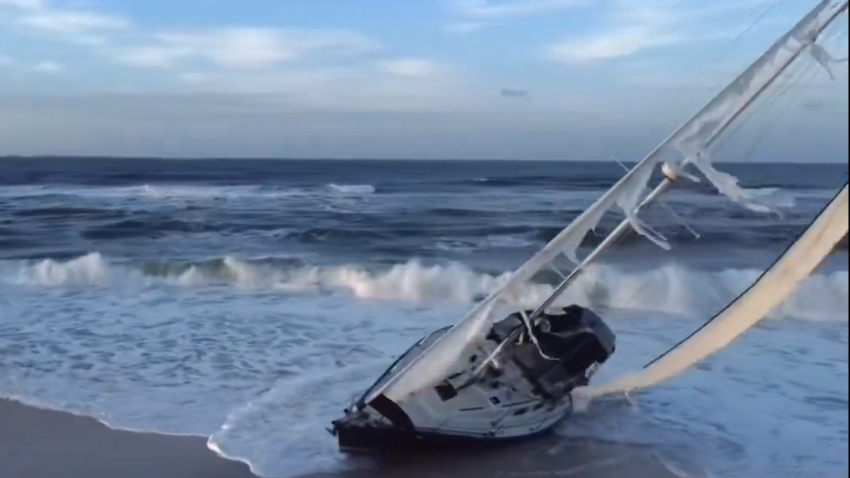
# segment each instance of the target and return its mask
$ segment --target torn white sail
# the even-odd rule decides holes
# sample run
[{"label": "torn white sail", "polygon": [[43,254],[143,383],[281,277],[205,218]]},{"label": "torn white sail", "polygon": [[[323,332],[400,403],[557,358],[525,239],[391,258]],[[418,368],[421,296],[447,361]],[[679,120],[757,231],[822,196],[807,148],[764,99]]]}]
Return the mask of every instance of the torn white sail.
[{"label": "torn white sail", "polygon": [[[537,273],[551,264],[561,254],[582,268],[630,227],[664,249],[671,248],[666,240],[644,224],[638,216],[639,209],[650,198],[658,198],[670,185],[671,181],[665,181],[648,196],[646,187],[665,151],[679,151],[683,156],[682,164],[692,163],[725,195],[754,209],[764,210],[738,186],[735,178],[713,168],[707,150],[740,116],[761,95],[807,50],[824,30],[841,14],[847,10],[847,0],[836,6],[829,0],[824,0],[689,121],[685,123],[536,254],[513,273],[509,279],[476,307],[450,331],[382,387],[373,391],[367,401],[382,393],[392,400],[399,401],[444,379],[449,373],[448,367],[455,363],[471,342],[483,336],[492,324],[514,311],[498,306],[510,302]],[[581,263],[576,253],[588,232],[595,229],[605,214],[616,206],[625,214],[626,219],[587,260]],[[565,290],[566,280],[546,302]],[[671,170],[681,169],[679,165],[673,164]]]},{"label": "torn white sail", "polygon": [[792,295],[797,288],[832,252],[836,246],[848,233],[848,188],[846,185],[796,242],[749,289],[697,333],[638,373],[627,375],[605,385],[585,388],[578,391],[583,397],[594,398],[613,393],[628,392],[648,387],[669,379],[726,346],[765,317],[775,308]]},{"label": "torn white sail", "polygon": [[[596,227],[604,214],[616,205],[625,213],[629,223],[636,231],[664,248],[670,248],[665,240],[648,230],[639,219],[636,213],[654,169],[661,160],[662,152],[673,149],[681,152],[684,157],[683,163],[692,163],[723,193],[733,200],[753,205],[748,194],[737,186],[737,179],[714,169],[709,158],[708,150],[741,115],[757,99],[809,48],[818,47],[813,41],[849,8],[846,0],[835,6],[831,0],[824,0],[705,106],[692,118],[681,126],[595,203],[517,271],[502,289],[509,289],[526,281],[562,253],[578,264],[576,252],[587,233]],[[674,170],[682,169],[673,163],[670,168]]]},{"label": "torn white sail", "polygon": [[737,179],[716,169],[712,164],[708,150],[709,146],[719,138],[760,94],[780,77],[804,52],[808,51],[829,72],[829,63],[834,61],[824,49],[816,43],[822,32],[848,9],[848,1],[836,3],[831,0],[823,0],[793,28],[783,36],[749,68],[712,100],[692,119],[681,127],[667,142],[687,157],[686,161],[696,166],[717,189],[732,200],[757,211],[769,212],[769,208],[759,204],[756,197],[739,187]]},{"label": "torn white sail", "polygon": [[[746,71],[714,99],[693,119],[681,127],[668,141],[686,156],[686,163],[693,163],[719,191],[734,201],[741,202],[758,211],[770,211],[765,207],[758,205],[747,192],[738,187],[736,178],[715,169],[708,158],[707,150],[759,96],[777,80],[807,50],[811,52],[817,62],[829,71],[827,61],[836,61],[816,42],[822,33],[848,10],[848,1],[835,2],[827,0],[821,2],[790,31],[784,35]],[[629,375],[608,385],[581,390],[582,394],[591,398],[611,393],[626,392],[650,386],[671,378],[712,353],[724,347],[765,317],[770,310],[790,295],[798,283],[810,274],[810,270],[795,281],[790,277],[784,282],[770,285],[770,276],[766,275],[747,293],[757,297],[773,294],[772,299],[752,305],[735,307],[738,302],[710,321],[708,326],[683,342],[639,373]],[[830,236],[820,238],[826,242],[826,252],[818,259],[818,250],[811,250],[803,259],[816,262],[811,269],[817,266],[847,232],[846,186],[830,206],[844,212],[826,227],[836,228],[829,231]],[[774,267],[787,263],[790,250]],[[802,273],[807,263],[803,262],[801,267],[794,268],[795,272]],[[805,247],[804,243],[798,242],[795,250]],[[829,242],[834,234],[839,235],[834,242]]]}]

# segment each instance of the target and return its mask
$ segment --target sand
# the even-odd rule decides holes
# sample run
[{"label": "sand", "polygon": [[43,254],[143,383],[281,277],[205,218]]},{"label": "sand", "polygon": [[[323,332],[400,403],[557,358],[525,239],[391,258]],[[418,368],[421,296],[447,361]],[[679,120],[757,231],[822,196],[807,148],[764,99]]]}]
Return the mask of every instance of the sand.
[{"label": "sand", "polygon": [[[94,419],[53,411],[34,408],[0,398],[0,477],[12,478],[256,478],[244,464],[222,459],[207,448],[205,439],[198,437],[182,437],[112,430]],[[439,455],[386,457],[378,461],[372,458],[351,458],[367,468],[356,471],[312,475],[308,478],[432,478],[539,477],[556,476],[576,478],[675,478],[647,449],[636,447],[550,437],[530,442],[524,445],[473,454],[445,453]]]},{"label": "sand", "polygon": [[0,477],[5,478],[255,478],[246,465],[221,459],[207,448],[204,438],[156,435],[112,430],[94,419],[58,412],[33,408],[10,401],[0,400]]}]

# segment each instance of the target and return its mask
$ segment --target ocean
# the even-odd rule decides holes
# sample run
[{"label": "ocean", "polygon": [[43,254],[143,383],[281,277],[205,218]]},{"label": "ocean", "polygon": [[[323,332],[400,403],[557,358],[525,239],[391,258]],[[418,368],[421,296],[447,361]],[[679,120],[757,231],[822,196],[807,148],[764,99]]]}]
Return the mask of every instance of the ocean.
[{"label": "ocean", "polygon": [[[0,158],[0,395],[38,406],[93,416],[114,428],[209,437],[209,446],[227,458],[248,462],[259,475],[284,478],[352,466],[337,454],[335,441],[323,428],[401,352],[433,328],[452,324],[617,180],[625,172],[618,163],[486,161],[176,160],[52,158]],[[683,476],[729,478],[839,477],[848,475],[848,264],[846,241],[796,295],[735,343],[678,378],[624,400],[600,401],[557,427],[560,435],[650,446]],[[743,186],[775,207],[776,214],[752,213],[702,185],[685,186],[646,212],[644,219],[673,242],[670,253],[634,236],[623,241],[567,291],[572,301],[597,308],[619,336],[619,350],[601,376],[634,370],[691,332],[749,286],[847,181],[848,164],[728,164],[721,167],[740,178]],[[609,231],[620,217],[611,213],[598,230]]]}]

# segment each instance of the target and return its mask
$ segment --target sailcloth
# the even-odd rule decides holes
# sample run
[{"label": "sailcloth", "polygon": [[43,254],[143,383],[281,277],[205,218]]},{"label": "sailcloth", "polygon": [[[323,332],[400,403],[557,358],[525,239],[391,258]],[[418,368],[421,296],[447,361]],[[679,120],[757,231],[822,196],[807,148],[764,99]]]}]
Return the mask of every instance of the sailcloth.
[{"label": "sailcloth", "polygon": [[[367,402],[381,394],[396,402],[403,401],[413,394],[431,387],[446,377],[473,341],[480,339],[493,324],[515,310],[508,310],[505,306],[515,301],[523,287],[541,270],[550,266],[561,254],[577,265],[579,271],[602,252],[599,248],[581,262],[577,256],[577,251],[588,233],[594,229],[608,212],[616,207],[625,214],[626,219],[611,236],[615,236],[630,228],[666,250],[671,247],[664,238],[656,234],[639,219],[638,214],[643,205],[659,196],[672,183],[666,180],[648,195],[647,185],[666,152],[678,152],[682,158],[679,164],[670,164],[672,171],[692,163],[722,193],[732,200],[756,210],[766,210],[737,185],[737,178],[715,169],[708,152],[710,146],[806,51],[814,52],[816,58],[824,58],[816,42],[820,34],[848,9],[848,0],[837,4],[830,0],[823,0],[775,44],[693,117],[679,128],[536,254],[513,273],[505,283],[469,312],[467,316],[385,384],[371,392]],[[555,295],[562,293],[568,283],[568,279],[556,290]],[[606,240],[600,248],[609,246],[614,240]]]},{"label": "sailcloth", "polygon": [[685,370],[695,363],[706,358],[716,351],[724,347],[768,315],[770,311],[791,296],[797,288],[831,253],[848,232],[848,186],[846,185],[795,243],[749,289],[697,333],[638,373],[625,376],[606,385],[584,388],[579,391],[580,395],[590,398],[596,398],[608,394],[632,391],[651,386],[669,379]]}]

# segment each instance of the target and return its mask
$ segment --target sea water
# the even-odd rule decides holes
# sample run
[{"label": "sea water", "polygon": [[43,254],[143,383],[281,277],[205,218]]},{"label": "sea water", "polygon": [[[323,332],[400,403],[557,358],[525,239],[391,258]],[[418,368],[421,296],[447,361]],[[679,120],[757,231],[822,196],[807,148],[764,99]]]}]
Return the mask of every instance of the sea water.
[{"label": "sea water", "polygon": [[[621,176],[619,164],[546,162],[234,161],[74,160],[56,159],[0,160],[0,394],[40,406],[91,415],[116,428],[210,437],[209,446],[226,457],[248,462],[262,476],[287,477],[344,466],[325,427],[404,350],[430,330],[453,323]],[[626,400],[597,402],[557,428],[563,435],[651,445],[666,462],[692,476],[741,477],[847,476],[848,470],[848,270],[846,244],[787,302],[735,343],[678,378]],[[703,187],[675,191],[668,202],[701,237],[697,239],[661,207],[647,212],[647,220],[673,241],[675,250],[667,254],[638,239],[627,239],[569,290],[569,299],[599,309],[618,335],[618,352],[599,378],[633,370],[679,341],[746,288],[786,248],[847,179],[847,165],[728,165],[748,188],[782,204],[782,215],[760,215],[743,210]]]}]

